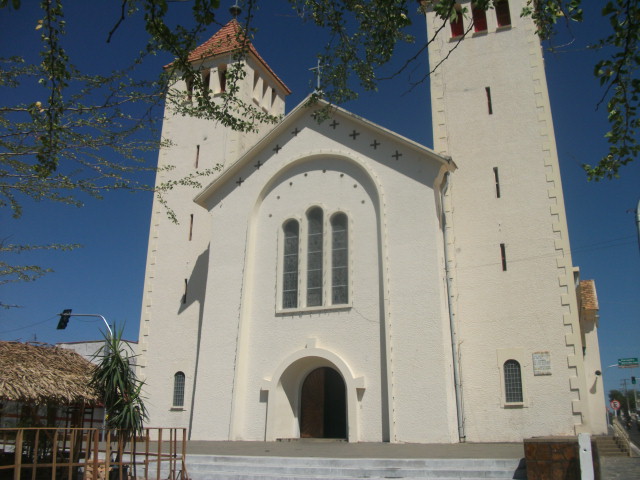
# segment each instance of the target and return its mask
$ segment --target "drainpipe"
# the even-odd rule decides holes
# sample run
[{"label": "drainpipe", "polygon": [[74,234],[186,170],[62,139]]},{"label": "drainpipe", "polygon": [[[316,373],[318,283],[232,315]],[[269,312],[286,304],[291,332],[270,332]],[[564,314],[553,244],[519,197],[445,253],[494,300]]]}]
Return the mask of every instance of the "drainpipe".
[{"label": "drainpipe", "polygon": [[452,293],[453,289],[452,280],[452,275],[450,271],[449,256],[449,235],[446,222],[445,203],[445,196],[449,187],[449,182],[450,172],[446,172],[443,187],[441,193],[442,223],[444,246],[444,253],[448,306],[453,364],[454,385],[455,391],[458,433],[460,442],[464,443],[466,438],[464,427],[464,412],[462,398],[462,387],[459,373],[458,350],[458,346]]}]

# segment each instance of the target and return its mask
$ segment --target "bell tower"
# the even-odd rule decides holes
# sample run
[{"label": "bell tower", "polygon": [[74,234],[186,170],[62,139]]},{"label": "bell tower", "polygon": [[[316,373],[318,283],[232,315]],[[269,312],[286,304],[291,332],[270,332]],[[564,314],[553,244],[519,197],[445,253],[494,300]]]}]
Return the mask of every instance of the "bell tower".
[{"label": "bell tower", "polygon": [[[450,303],[458,340],[459,375],[464,433],[467,441],[516,441],[537,435],[571,435],[585,431],[599,434],[607,430],[600,411],[590,413],[587,387],[597,381],[592,371],[585,371],[576,297],[577,270],[572,264],[563,194],[541,46],[531,18],[519,15],[527,0],[496,0],[486,13],[467,0],[454,4],[458,19],[445,21],[427,7],[427,29],[430,36],[441,29],[429,51],[434,151],[450,156],[459,168],[449,178],[445,208],[448,244],[447,271],[451,281]],[[509,392],[516,373],[519,377],[519,392]]]},{"label": "bell tower", "polygon": [[[199,191],[184,185],[184,179],[196,178],[204,187],[231,165],[267,131],[273,124],[257,124],[252,132],[236,131],[216,121],[177,114],[174,104],[166,103],[161,136],[165,142],[159,151],[156,187],[166,184],[176,187],[167,190],[163,202],[154,197],[150,229],[139,336],[139,373],[145,384],[145,396],[151,400],[148,404],[150,424],[191,428],[192,400],[198,375],[198,360],[200,335],[203,319],[204,295],[209,268],[209,243],[213,230],[209,213],[194,203],[193,199]],[[235,98],[263,112],[277,117],[285,114],[285,96],[291,93],[247,39],[232,7],[234,18],[190,54],[189,59],[200,76],[212,102],[222,104],[230,87],[228,72],[239,62],[245,76],[237,80]],[[196,102],[193,82],[182,80],[177,72],[173,88],[176,97],[185,102]],[[175,221],[168,217],[164,201],[175,214]],[[199,173],[215,168],[215,174],[202,177]],[[240,49],[246,50],[241,59],[236,55]]]}]

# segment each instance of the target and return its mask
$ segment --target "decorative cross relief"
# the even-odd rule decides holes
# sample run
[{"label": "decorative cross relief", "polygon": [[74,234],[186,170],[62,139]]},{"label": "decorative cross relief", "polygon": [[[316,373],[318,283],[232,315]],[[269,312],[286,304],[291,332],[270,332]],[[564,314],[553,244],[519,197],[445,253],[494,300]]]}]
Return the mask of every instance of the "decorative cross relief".
[{"label": "decorative cross relief", "polygon": [[397,161],[403,154],[399,152],[398,151],[397,149],[394,154],[391,156]]},{"label": "decorative cross relief", "polygon": [[258,162],[253,166],[257,169],[261,169],[259,168],[263,165],[261,161],[259,159]]},{"label": "decorative cross relief", "polygon": [[354,129],[352,133],[348,135],[351,137],[355,140],[358,135],[359,137],[360,133],[358,132]]},{"label": "decorative cross relief", "polygon": [[291,132],[292,135],[297,136],[300,131],[297,127]]},{"label": "decorative cross relief", "polygon": [[341,124],[334,119],[329,125],[330,126],[335,130],[338,125],[340,125]]},{"label": "decorative cross relief", "polygon": [[278,152],[283,148],[278,145],[280,144],[276,144],[276,145],[273,149],[273,150],[276,154],[280,153]]},{"label": "decorative cross relief", "polygon": [[240,187],[244,181],[241,176],[240,178],[239,176],[239,178],[235,183],[239,185]]},{"label": "decorative cross relief", "polygon": [[381,145],[380,141],[379,143],[375,138],[373,142],[369,145],[374,148],[375,151],[379,145]]}]

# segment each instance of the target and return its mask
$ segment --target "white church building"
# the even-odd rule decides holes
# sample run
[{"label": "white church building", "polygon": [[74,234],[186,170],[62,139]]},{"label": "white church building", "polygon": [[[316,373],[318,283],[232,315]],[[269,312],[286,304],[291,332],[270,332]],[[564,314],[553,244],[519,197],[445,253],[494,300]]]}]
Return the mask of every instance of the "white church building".
[{"label": "white church building", "polygon": [[[296,106],[278,123],[251,134],[236,132],[210,121],[176,115],[167,106],[162,133],[172,144],[159,150],[159,183],[221,164],[221,171],[196,197],[187,189],[174,189],[167,199],[181,223],[175,226],[157,200],[152,212],[139,342],[139,366],[152,426],[188,427],[191,440],[268,440],[304,438],[341,438],[353,442],[441,443],[518,441],[534,436],[606,433],[604,396],[597,337],[598,316],[593,283],[581,283],[572,262],[556,146],[541,49],[531,18],[518,17],[525,0],[509,0],[482,14],[463,1],[470,14],[447,27],[428,48],[431,69],[455,50],[430,78],[434,148],[426,147],[335,106],[328,120],[319,123],[311,116],[326,104]],[[247,76],[238,84],[240,97],[275,115],[284,115],[287,88],[252,46],[243,61]],[[234,19],[191,54],[214,96],[225,90],[225,70],[234,61],[239,25]],[[443,21],[428,11],[427,30],[434,32]]]}]

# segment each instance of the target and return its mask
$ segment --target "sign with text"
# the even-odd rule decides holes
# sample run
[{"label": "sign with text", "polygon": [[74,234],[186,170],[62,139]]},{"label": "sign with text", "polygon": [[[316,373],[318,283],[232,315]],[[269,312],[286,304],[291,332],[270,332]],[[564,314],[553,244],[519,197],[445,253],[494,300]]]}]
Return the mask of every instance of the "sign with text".
[{"label": "sign with text", "polygon": [[621,368],[634,368],[639,366],[638,360],[637,356],[633,358],[624,358],[618,359],[618,367]]},{"label": "sign with text", "polygon": [[532,354],[533,360],[533,368],[534,376],[545,375],[551,375],[551,364],[550,353],[545,351],[535,352]]}]

